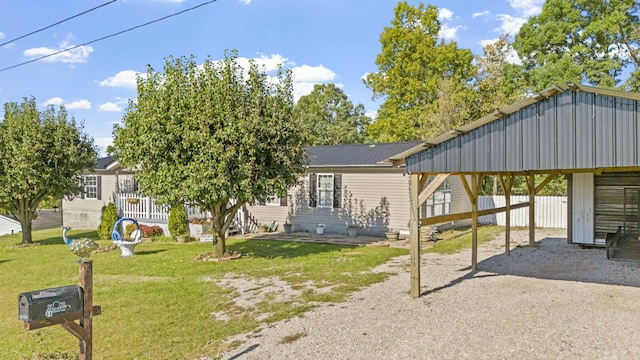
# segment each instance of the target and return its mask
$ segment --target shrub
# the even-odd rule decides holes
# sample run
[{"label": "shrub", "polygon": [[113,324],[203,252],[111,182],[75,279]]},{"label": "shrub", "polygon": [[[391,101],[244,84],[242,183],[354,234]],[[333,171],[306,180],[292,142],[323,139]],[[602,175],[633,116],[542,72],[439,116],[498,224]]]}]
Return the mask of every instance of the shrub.
[{"label": "shrub", "polygon": [[175,206],[172,206],[169,213],[168,224],[168,229],[171,237],[175,239],[177,235],[187,234],[188,230],[185,210],[183,205],[179,205]]},{"label": "shrub", "polygon": [[101,214],[101,220],[100,224],[98,228],[98,233],[99,239],[106,240],[111,239],[111,234],[114,226],[118,219],[117,214],[117,209],[114,203],[110,202],[110,203],[102,207]]},{"label": "shrub", "polygon": [[[159,226],[155,225],[151,226],[140,224],[140,228],[143,237],[150,237],[155,238],[163,235],[163,229]],[[135,230],[137,226],[133,223],[131,223],[126,226],[125,233],[125,237],[130,237],[131,232]]]}]

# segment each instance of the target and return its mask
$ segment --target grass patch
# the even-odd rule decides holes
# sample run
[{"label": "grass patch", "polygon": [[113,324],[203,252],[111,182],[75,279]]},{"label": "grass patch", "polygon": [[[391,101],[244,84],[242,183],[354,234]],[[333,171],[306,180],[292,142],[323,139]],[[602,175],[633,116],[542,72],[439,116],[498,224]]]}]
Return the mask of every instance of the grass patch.
[{"label": "grass patch", "polygon": [[[194,359],[208,356],[215,357],[221,350],[229,347],[225,340],[234,335],[253,332],[262,324],[298,316],[321,303],[341,302],[352,292],[385,279],[387,274],[371,273],[371,269],[398,255],[407,254],[408,250],[382,247],[367,247],[268,240],[229,239],[227,245],[229,251],[241,251],[244,255],[241,259],[224,262],[201,262],[194,260],[197,256],[212,250],[212,244],[195,242],[181,244],[157,241],[138,245],[132,257],[122,258],[119,250],[101,252],[90,255],[93,262],[94,304],[102,306],[102,314],[94,318],[93,359]],[[27,332],[17,317],[18,293],[79,283],[77,258],[63,244],[60,229],[33,231],[35,246],[20,246],[20,234],[0,236],[0,318],[0,359],[43,359],[64,358],[78,351],[78,341],[59,325]],[[276,279],[292,290],[292,296],[284,297],[271,288],[262,297],[245,299],[251,304],[238,302],[246,296],[256,294],[268,285],[259,284],[261,279],[269,282]],[[88,237],[97,238],[96,231],[78,231],[69,233],[71,238]],[[244,291],[228,285],[240,280],[249,283]],[[98,241],[101,247],[108,248],[112,241]]]},{"label": "grass patch", "polygon": [[[443,254],[449,254],[456,253],[464,249],[471,248],[472,234],[471,227],[452,229],[439,234],[439,239],[432,247],[425,250],[424,252]],[[491,240],[500,232],[504,231],[504,227],[494,226],[478,226],[478,245]]]},{"label": "grass patch", "polygon": [[307,333],[305,332],[299,332],[297,333],[292,335],[286,336],[280,341],[280,344],[285,344],[292,343],[303,337],[307,336]]}]

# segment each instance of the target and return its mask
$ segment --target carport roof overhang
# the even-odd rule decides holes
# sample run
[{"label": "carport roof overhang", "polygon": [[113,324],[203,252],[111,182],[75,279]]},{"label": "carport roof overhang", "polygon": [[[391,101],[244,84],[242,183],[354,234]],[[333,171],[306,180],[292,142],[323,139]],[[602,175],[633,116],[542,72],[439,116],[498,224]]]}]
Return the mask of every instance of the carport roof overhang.
[{"label": "carport roof overhang", "polygon": [[640,170],[638,111],[640,107],[640,94],[575,84],[560,84],[533,95],[466,125],[414,147],[387,160],[396,165],[405,164],[407,173],[494,174],[506,173],[517,174],[571,172],[599,172],[611,170]]},{"label": "carport roof overhang", "polygon": [[[511,208],[509,195],[515,175],[527,174],[526,181],[530,202],[518,206],[529,206],[529,240],[531,246],[535,246],[535,195],[556,173],[587,172],[600,172],[608,170],[636,170],[640,168],[638,112],[640,105],[640,94],[572,84],[560,84],[504,108],[467,125],[412,148],[386,161],[396,165],[405,164],[410,177],[410,251],[411,285],[410,294],[414,297],[420,296],[420,248],[419,229],[421,224],[432,223],[439,219],[419,219],[421,204],[449,174],[459,174],[472,206],[472,212],[449,215],[459,218],[470,216],[472,220],[472,269],[477,270],[477,232],[479,211],[477,203],[484,175],[497,174],[504,192],[506,204],[505,208],[490,209],[492,213],[506,212],[505,254],[509,256],[509,216]],[[534,173],[551,173],[542,183],[536,185]],[[430,174],[439,174],[430,181]]]}]

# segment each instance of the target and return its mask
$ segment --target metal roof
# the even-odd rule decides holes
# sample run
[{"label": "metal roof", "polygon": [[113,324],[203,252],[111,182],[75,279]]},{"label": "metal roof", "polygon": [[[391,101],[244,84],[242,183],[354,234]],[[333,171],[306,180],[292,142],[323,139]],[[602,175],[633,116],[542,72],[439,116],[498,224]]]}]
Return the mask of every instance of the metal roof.
[{"label": "metal roof", "polygon": [[106,170],[113,164],[115,160],[113,157],[109,156],[107,157],[97,159],[95,170]]},{"label": "metal roof", "polygon": [[396,164],[406,162],[408,172],[420,172],[437,173],[441,172],[460,173],[482,172],[486,173],[563,170],[578,170],[611,167],[640,167],[640,157],[637,144],[639,139],[638,110],[640,106],[640,94],[574,84],[561,84],[519,101],[473,122],[428,141],[424,145],[386,160]]},{"label": "metal roof", "polygon": [[[417,146],[421,146],[424,142],[397,142],[393,143],[359,144],[320,146],[307,147],[307,154],[310,162],[307,166],[314,167],[391,167],[391,164],[383,161],[391,157],[396,157],[400,154],[412,150]],[[105,157],[97,160],[96,166],[95,170],[108,170],[120,165],[113,157]]]},{"label": "metal roof", "polygon": [[309,166],[312,167],[390,167],[391,163],[384,163],[385,160],[407,151],[423,144],[423,142],[396,142],[394,143],[356,144],[343,145],[321,146],[315,146],[307,148],[307,153],[310,161]]}]

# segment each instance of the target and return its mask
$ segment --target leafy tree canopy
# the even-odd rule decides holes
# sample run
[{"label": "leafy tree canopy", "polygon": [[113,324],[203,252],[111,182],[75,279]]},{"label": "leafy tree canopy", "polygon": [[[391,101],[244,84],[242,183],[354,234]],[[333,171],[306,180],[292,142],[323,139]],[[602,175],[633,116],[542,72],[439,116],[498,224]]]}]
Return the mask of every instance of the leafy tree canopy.
[{"label": "leafy tree canopy", "polygon": [[265,200],[272,195],[284,196],[287,188],[297,183],[304,172],[305,156],[305,140],[299,124],[294,120],[291,73],[280,68],[276,78],[270,78],[252,62],[247,70],[237,64],[237,52],[226,52],[223,60],[217,62],[207,59],[200,67],[193,58],[166,58],[163,74],[148,67],[146,78],[138,78],[138,100],[130,102],[123,119],[123,124],[114,128],[114,147],[121,163],[136,170],[136,177],[144,193],[170,205],[195,203],[210,211],[213,217],[214,240],[214,254],[221,257],[226,251],[224,234],[241,204]]},{"label": "leafy tree canopy", "polygon": [[522,66],[509,61],[509,58],[513,52],[513,48],[506,35],[502,35],[494,42],[486,45],[483,49],[483,55],[476,57],[475,63],[478,68],[478,72],[475,78],[475,85],[476,103],[475,108],[477,116],[480,117],[487,115],[516,101],[526,92],[527,86],[522,71]]},{"label": "leafy tree canopy", "polygon": [[295,116],[307,132],[310,146],[362,143],[365,138],[363,131],[365,126],[371,122],[370,118],[364,114],[365,110],[362,104],[354,106],[345,93],[333,83],[329,84],[316,84],[313,91],[309,94],[301,97],[295,107]]},{"label": "leafy tree canopy", "polygon": [[69,117],[64,107],[60,107],[57,112],[52,105],[42,112],[38,110],[35,98],[24,98],[22,103],[9,102],[4,105],[4,118],[0,124],[0,207],[12,214],[20,221],[22,229],[22,242],[27,244],[32,242],[32,221],[35,216],[35,211],[43,200],[49,198],[59,199],[65,196],[71,196],[81,191],[77,182],[77,176],[95,167],[97,151],[92,139],[76,124],[74,119]]},{"label": "leafy tree canopy", "polygon": [[[377,118],[366,130],[372,140],[385,142],[424,139],[444,130],[446,126],[454,126],[469,119],[469,110],[467,102],[473,94],[470,82],[476,71],[473,63],[473,56],[470,50],[458,48],[455,42],[446,43],[438,40],[441,25],[437,18],[437,8],[431,5],[427,6],[421,3],[415,8],[405,1],[398,3],[391,26],[385,27],[380,37],[382,50],[375,60],[379,71],[368,75],[364,83],[373,91],[373,97],[384,97],[384,101],[379,110]],[[434,124],[430,120],[435,113],[440,119],[450,115],[453,110],[456,120],[449,124]],[[438,104],[443,92],[447,92],[456,104]]]},{"label": "leafy tree canopy", "polygon": [[632,73],[623,86],[628,90],[635,91],[640,90],[640,49],[639,15],[640,5],[636,0],[547,0],[540,14],[531,18],[521,28],[516,37],[513,45],[525,65],[533,91],[538,91],[561,82],[587,83],[597,86],[612,88],[622,83],[626,66]]}]

